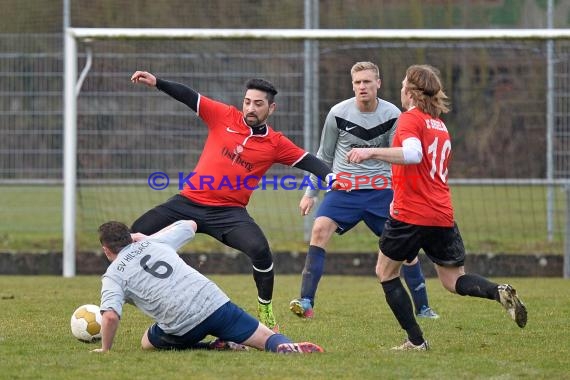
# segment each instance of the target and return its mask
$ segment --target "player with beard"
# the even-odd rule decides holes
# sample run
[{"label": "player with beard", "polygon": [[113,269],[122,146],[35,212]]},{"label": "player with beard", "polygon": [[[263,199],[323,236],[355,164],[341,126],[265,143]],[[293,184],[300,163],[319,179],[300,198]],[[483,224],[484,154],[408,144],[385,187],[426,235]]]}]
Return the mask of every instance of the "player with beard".
[{"label": "player with beard", "polygon": [[205,233],[230,247],[245,253],[251,260],[254,280],[257,288],[259,320],[270,328],[278,330],[272,307],[274,280],[273,260],[268,242],[262,230],[248,213],[246,207],[253,191],[261,178],[273,164],[278,163],[307,171],[328,182],[327,185],[340,186],[339,182],[335,182],[328,166],[313,155],[296,145],[288,138],[268,125],[267,120],[276,108],[275,98],[277,91],[271,83],[262,79],[252,79],[247,82],[241,111],[235,107],[206,97],[188,86],[158,78],[146,71],[136,71],[131,78],[132,82],[154,87],[188,106],[203,120],[208,129],[208,135],[201,155],[195,167],[187,178],[181,192],[145,213],[133,223],[131,230],[149,235],[156,232],[178,220],[195,220],[198,226],[197,233]]}]

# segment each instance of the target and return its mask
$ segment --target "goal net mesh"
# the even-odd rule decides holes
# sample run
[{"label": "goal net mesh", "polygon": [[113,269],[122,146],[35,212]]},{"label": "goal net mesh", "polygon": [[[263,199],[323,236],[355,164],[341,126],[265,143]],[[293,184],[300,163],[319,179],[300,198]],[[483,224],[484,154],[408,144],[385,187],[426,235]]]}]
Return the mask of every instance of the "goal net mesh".
[{"label": "goal net mesh", "polygon": [[[270,119],[270,125],[304,147],[304,41],[284,40],[125,40],[79,41],[79,71],[86,62],[88,49],[92,52],[92,65],[78,97],[78,230],[86,232],[105,220],[117,218],[130,223],[143,213],[178,192],[179,174],[189,175],[201,153],[207,129],[192,110],[161,92],[131,83],[129,79],[134,70],[147,70],[162,78],[187,84],[208,97],[241,107],[245,81],[253,77],[262,77],[274,83],[280,93],[276,96],[277,109]],[[518,179],[545,178],[546,147],[546,45],[544,41],[430,41],[398,42],[338,39],[318,42],[318,87],[319,123],[310,127],[318,137],[326,114],[332,105],[353,95],[349,71],[354,62],[368,60],[380,65],[382,80],[381,97],[400,106],[400,88],[406,66],[420,62],[428,62],[439,69],[453,109],[444,119],[453,137],[453,156],[450,174],[451,179]],[[563,191],[556,189],[555,217],[557,227],[553,242],[546,244],[545,187],[502,185],[498,183],[453,187],[456,216],[469,248],[492,250],[498,244],[505,250],[551,249],[562,242],[564,207]],[[248,209],[264,230],[274,250],[304,250],[303,222],[297,208],[303,191],[256,190]],[[568,41],[556,42],[557,127],[567,126],[568,106]],[[349,239],[334,239],[331,250],[350,251],[355,239],[366,241],[367,251],[374,250],[377,240],[365,226],[359,226]],[[569,167],[561,147],[568,142],[567,130],[557,130],[556,178],[567,178]],[[170,179],[170,185],[162,191],[153,190],[147,183],[149,175],[163,171]],[[270,170],[267,176],[304,175],[299,170],[277,165]],[[221,245],[208,238],[200,238],[196,249],[222,249]]]}]

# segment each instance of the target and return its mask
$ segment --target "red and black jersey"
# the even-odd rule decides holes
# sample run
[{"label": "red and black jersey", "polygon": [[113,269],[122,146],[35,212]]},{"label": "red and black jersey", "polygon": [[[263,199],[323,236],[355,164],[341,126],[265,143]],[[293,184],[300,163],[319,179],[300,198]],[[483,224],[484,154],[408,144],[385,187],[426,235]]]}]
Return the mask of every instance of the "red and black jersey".
[{"label": "red and black jersey", "polygon": [[391,207],[391,214],[394,219],[414,225],[451,227],[455,224],[450,190],[447,184],[448,174],[448,167],[451,151],[451,142],[449,133],[443,121],[423,112],[416,108],[400,114],[392,146],[397,147],[402,147],[402,143],[405,139],[414,137],[420,140],[422,148],[422,159],[419,164],[405,165],[392,164],[392,175],[394,198]]},{"label": "red and black jersey", "polygon": [[197,203],[214,206],[246,206],[249,201],[251,194],[269,168],[275,163],[291,166],[300,161],[307,153],[282,134],[274,131],[268,124],[264,135],[253,134],[252,129],[245,123],[242,112],[234,107],[200,95],[197,110],[198,115],[205,123],[209,130],[202,154],[194,170],[186,176],[182,195]]}]

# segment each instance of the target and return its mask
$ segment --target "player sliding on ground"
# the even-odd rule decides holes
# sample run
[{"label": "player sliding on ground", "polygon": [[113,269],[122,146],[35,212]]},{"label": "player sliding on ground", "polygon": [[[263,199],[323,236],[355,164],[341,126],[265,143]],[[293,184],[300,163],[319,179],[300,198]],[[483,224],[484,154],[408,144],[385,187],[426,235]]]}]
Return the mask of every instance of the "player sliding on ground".
[{"label": "player sliding on ground", "polygon": [[[104,253],[111,263],[102,278],[101,300],[102,326],[102,346],[94,352],[106,352],[111,349],[119,324],[125,302],[132,303],[156,322],[142,336],[141,344],[143,349],[242,349],[246,346],[277,353],[302,353],[323,352],[322,348],[311,342],[295,343],[283,335],[274,332],[231,302],[227,295],[213,282],[185,263],[175,251],[194,238],[197,226],[193,220],[179,221],[148,237],[142,234],[131,234],[127,226],[119,222],[107,222],[99,227],[99,237]],[[215,342],[201,342],[208,335],[219,337]]]},{"label": "player sliding on ground", "polygon": [[399,350],[428,350],[428,344],[415,318],[411,301],[402,284],[399,275],[403,260],[411,261],[417,256],[420,249],[424,250],[428,258],[434,262],[439,279],[446,289],[459,295],[485,298],[499,302],[507,311],[520,328],[527,324],[527,311],[513,287],[507,284],[499,285],[476,274],[464,273],[465,250],[459,230],[455,223],[450,190],[447,184],[449,159],[451,155],[451,141],[447,128],[439,116],[449,111],[447,97],[443,91],[437,69],[426,65],[415,65],[408,68],[402,84],[401,95],[402,107],[407,110],[399,118],[392,148],[353,148],[347,156],[347,162],[360,163],[366,160],[374,159],[392,163],[394,197],[389,218],[382,233],[376,273],[381,283],[388,304],[401,326],[407,332],[407,340],[401,345],[393,348]]}]

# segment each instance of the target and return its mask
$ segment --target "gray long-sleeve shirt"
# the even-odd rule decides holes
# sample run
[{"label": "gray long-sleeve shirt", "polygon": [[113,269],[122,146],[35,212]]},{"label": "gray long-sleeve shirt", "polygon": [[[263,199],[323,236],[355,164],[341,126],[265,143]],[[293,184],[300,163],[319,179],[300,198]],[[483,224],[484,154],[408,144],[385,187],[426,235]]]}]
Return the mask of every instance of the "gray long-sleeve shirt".
[{"label": "gray long-sleeve shirt", "polygon": [[[347,163],[346,156],[351,149],[357,147],[389,147],[394,134],[396,121],[401,112],[395,105],[378,98],[378,106],[374,112],[361,112],[357,107],[354,97],[339,103],[332,107],[326,118],[321,137],[320,146],[316,156],[331,166],[334,174],[347,173],[340,175],[344,181],[350,180],[352,184],[352,190],[361,189],[373,189],[372,178],[376,188],[391,188],[391,168],[390,164],[377,160],[366,160],[359,164]],[[305,194],[309,196],[317,196],[319,191],[317,177],[311,175],[311,181],[314,189],[307,188]],[[360,179],[360,183],[356,185],[356,180],[359,175],[369,179],[369,183],[363,183],[365,179]]]}]

